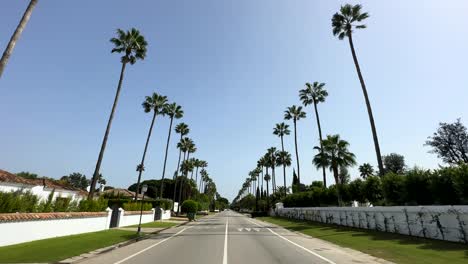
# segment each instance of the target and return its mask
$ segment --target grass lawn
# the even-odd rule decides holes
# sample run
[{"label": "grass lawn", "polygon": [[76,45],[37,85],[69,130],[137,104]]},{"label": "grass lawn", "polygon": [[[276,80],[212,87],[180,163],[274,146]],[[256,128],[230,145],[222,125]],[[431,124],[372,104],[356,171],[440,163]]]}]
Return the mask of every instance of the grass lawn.
[{"label": "grass lawn", "polygon": [[[146,224],[141,224],[141,227],[152,228],[162,228],[171,227],[179,224],[177,223],[169,222],[153,221],[155,222],[144,223]],[[138,227],[138,225],[131,225],[133,226],[128,226],[131,227]]]},{"label": "grass lawn", "polygon": [[468,246],[463,244],[405,236],[389,233],[329,225],[322,224],[314,222],[310,222],[271,217],[259,217],[258,219],[268,222],[324,240],[328,241],[341,246],[350,248],[384,259],[397,263],[406,263],[410,264],[443,263],[443,264],[468,263]]},{"label": "grass lawn", "polygon": [[108,246],[134,238],[136,237],[135,232],[114,229],[96,232],[46,239],[14,245],[2,247],[0,247],[0,263],[14,263],[47,262],[55,262]]}]

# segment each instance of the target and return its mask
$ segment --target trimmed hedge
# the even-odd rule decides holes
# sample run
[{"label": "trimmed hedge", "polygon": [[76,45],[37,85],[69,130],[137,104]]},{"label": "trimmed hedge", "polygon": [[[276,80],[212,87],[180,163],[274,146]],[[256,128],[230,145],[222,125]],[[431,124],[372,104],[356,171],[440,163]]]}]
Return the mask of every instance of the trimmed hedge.
[{"label": "trimmed hedge", "polygon": [[[426,170],[415,168],[410,170],[404,175],[389,173],[381,177],[373,176],[369,177],[365,180],[357,179],[348,184],[339,185],[340,194],[344,203],[349,205],[353,201],[357,201],[362,203],[369,202],[375,205],[393,206],[404,205],[457,205],[468,204],[468,165],[463,164],[458,166],[448,167],[435,170]],[[333,185],[328,188],[322,188],[315,186],[311,187],[310,191],[292,194],[284,198],[283,201],[285,207],[310,207],[333,206],[337,206],[336,186]]]},{"label": "trimmed hedge", "polygon": [[198,210],[198,206],[199,206],[197,202],[193,200],[187,200],[183,202],[182,205],[181,210],[182,208],[182,212],[187,213],[196,213]]},{"label": "trimmed hedge", "polygon": [[140,201],[136,201],[138,202],[132,202],[124,203],[122,206],[122,208],[126,211],[141,211],[139,210],[147,211],[151,210],[153,208],[151,203],[143,202],[143,203]]},{"label": "trimmed hedge", "polygon": [[157,199],[153,201],[151,201],[153,208],[158,207],[159,207],[165,210],[169,210],[173,208],[173,204],[172,200],[168,199]]}]

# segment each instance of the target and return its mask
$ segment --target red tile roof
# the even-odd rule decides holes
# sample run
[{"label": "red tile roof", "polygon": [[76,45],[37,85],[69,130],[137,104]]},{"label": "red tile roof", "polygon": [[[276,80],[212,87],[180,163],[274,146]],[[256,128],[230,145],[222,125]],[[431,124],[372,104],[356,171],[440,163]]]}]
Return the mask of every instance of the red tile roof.
[{"label": "red tile roof", "polygon": [[83,218],[101,217],[105,217],[109,214],[106,212],[55,212],[53,213],[14,213],[0,214],[0,222],[11,222],[26,221],[49,220],[60,219]]},{"label": "red tile roof", "polygon": [[44,186],[53,189],[57,189],[68,190],[77,192],[81,195],[87,195],[87,192],[83,190],[62,184],[53,180],[47,179],[46,178],[30,179],[23,178],[11,173],[0,169],[0,182],[5,182],[22,184],[26,185],[39,186]]}]

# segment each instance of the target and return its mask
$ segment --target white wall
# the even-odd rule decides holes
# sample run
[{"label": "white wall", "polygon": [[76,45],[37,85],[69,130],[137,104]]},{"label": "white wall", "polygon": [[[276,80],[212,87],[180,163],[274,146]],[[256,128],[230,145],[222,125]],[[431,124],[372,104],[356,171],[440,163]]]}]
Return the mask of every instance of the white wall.
[{"label": "white wall", "polygon": [[458,242],[468,243],[468,206],[410,206],[380,207],[321,207],[299,208],[283,208],[280,203],[275,211],[276,215],[289,218],[315,221],[324,223],[348,226],[358,228],[372,229],[380,231],[397,233],[407,235],[436,239]]},{"label": "white wall", "polygon": [[165,210],[162,215],[162,220],[167,220],[171,218],[171,210]]},{"label": "white wall", "polygon": [[[118,226],[121,227],[129,226],[133,225],[137,225],[139,224],[140,216],[139,212],[136,214],[126,215],[124,210],[121,208],[119,209],[121,212]],[[145,223],[152,222],[154,221],[155,213],[155,209],[152,209],[150,214],[143,212],[143,214],[141,219],[141,223]]]},{"label": "white wall", "polygon": [[70,219],[39,220],[35,221],[8,222],[4,223],[0,223],[0,246],[4,246],[48,238],[98,231],[105,230],[109,228],[111,210],[109,211],[107,216],[101,217],[74,218]]}]

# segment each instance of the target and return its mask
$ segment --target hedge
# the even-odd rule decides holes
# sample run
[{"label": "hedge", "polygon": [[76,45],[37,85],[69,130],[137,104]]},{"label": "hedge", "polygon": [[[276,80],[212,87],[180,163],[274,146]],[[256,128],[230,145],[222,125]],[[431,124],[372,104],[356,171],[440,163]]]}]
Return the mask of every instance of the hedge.
[{"label": "hedge", "polygon": [[189,213],[196,213],[198,210],[198,206],[199,206],[197,202],[193,200],[187,200],[182,203],[182,212]]},{"label": "hedge", "polygon": [[[375,205],[395,206],[402,205],[457,205],[468,204],[468,165],[462,163],[462,165],[431,170],[426,170],[415,168],[408,171],[403,175],[388,173],[382,177],[372,176],[364,180],[357,179],[348,184],[340,185],[339,188],[343,202],[348,205],[353,201],[357,201],[362,203],[369,202]],[[292,194],[284,198],[283,201],[285,207],[306,207],[337,206],[336,186],[331,185],[329,188],[322,188],[315,186],[310,188],[310,191]]]},{"label": "hedge", "polygon": [[173,208],[173,204],[172,200],[168,199],[157,199],[153,201],[151,201],[153,208],[159,207],[165,210],[171,210]]},{"label": "hedge", "polygon": [[152,205],[151,203],[138,201],[139,202],[132,202],[124,203],[122,206],[122,208],[126,211],[141,211],[139,210],[147,211],[152,209]]}]

